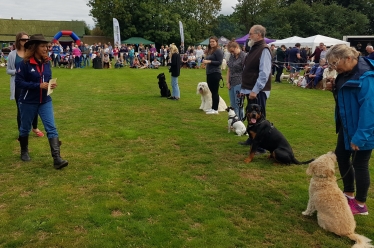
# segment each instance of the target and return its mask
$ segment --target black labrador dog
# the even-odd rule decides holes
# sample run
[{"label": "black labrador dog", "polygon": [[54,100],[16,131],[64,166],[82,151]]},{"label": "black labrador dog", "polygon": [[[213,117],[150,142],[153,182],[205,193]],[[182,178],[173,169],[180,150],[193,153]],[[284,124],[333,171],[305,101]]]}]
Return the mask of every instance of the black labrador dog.
[{"label": "black labrador dog", "polygon": [[158,82],[158,83],[160,90],[161,97],[170,97],[171,95],[171,93],[166,82],[165,74],[164,73],[160,73],[157,77],[159,81]]},{"label": "black labrador dog", "polygon": [[291,146],[281,132],[276,129],[273,124],[266,120],[261,111],[261,106],[257,104],[249,104],[246,108],[246,117],[248,122],[247,131],[252,140],[252,143],[249,155],[245,160],[246,163],[250,163],[254,157],[258,147],[260,147],[270,151],[270,157],[275,159],[278,162],[284,164],[307,164],[313,161],[314,159],[309,160],[304,162],[299,162],[294,156]]}]

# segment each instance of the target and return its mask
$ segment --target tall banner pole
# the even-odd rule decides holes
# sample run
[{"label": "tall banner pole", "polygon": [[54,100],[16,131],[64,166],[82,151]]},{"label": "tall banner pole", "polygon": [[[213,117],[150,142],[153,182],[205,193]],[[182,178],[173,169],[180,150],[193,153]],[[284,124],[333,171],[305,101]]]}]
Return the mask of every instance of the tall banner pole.
[{"label": "tall banner pole", "polygon": [[113,18],[113,24],[114,40],[114,44],[118,46],[119,48],[121,44],[120,29],[118,21],[116,18]]},{"label": "tall banner pole", "polygon": [[184,34],[183,25],[181,21],[179,21],[179,26],[181,39],[181,43],[184,43]]}]

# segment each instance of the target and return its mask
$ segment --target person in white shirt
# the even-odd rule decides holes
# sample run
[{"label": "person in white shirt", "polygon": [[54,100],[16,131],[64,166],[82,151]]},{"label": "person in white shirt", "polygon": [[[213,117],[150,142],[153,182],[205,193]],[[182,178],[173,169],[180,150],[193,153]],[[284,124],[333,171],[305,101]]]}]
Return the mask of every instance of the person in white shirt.
[{"label": "person in white shirt", "polygon": [[197,66],[199,67],[201,66],[201,62],[203,58],[204,52],[201,47],[200,44],[195,51],[195,54],[197,62]]},{"label": "person in white shirt", "polygon": [[195,68],[196,66],[196,58],[194,54],[192,53],[190,53],[188,57],[188,65],[190,69]]},{"label": "person in white shirt", "polygon": [[158,69],[161,64],[155,57],[151,64],[151,68],[154,69]]},{"label": "person in white shirt", "polygon": [[322,82],[323,84],[323,90],[327,89],[326,88],[326,85],[327,81],[331,81],[337,77],[337,71],[331,67],[329,65],[329,67],[324,69]]}]

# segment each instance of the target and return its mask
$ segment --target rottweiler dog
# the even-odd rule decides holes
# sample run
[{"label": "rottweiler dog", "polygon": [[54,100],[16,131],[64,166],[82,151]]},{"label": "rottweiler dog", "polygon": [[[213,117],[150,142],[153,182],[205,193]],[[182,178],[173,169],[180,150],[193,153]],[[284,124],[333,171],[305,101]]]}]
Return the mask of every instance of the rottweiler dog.
[{"label": "rottweiler dog", "polygon": [[252,144],[250,150],[249,156],[245,160],[246,163],[250,163],[254,157],[258,147],[260,147],[270,151],[270,157],[275,159],[278,162],[284,164],[307,164],[313,161],[314,159],[307,161],[303,162],[299,162],[294,156],[291,146],[281,132],[276,129],[273,124],[266,120],[262,114],[261,106],[257,104],[249,104],[246,108],[246,117],[248,121],[247,131],[252,140]]},{"label": "rottweiler dog", "polygon": [[171,92],[167,85],[165,75],[164,73],[160,73],[157,77],[158,81],[159,79],[158,83],[160,91],[161,97],[169,97],[171,96]]}]

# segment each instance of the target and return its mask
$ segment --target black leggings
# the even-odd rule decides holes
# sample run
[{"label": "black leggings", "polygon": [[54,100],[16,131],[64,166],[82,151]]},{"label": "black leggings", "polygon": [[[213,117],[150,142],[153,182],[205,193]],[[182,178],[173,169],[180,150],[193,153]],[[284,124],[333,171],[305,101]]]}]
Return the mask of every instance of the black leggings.
[{"label": "black leggings", "polygon": [[[370,174],[368,168],[372,150],[360,150],[355,152],[345,149],[343,129],[341,128],[339,131],[335,153],[337,157],[338,167],[339,165],[340,174],[343,178],[344,192],[355,193],[355,182],[357,189],[355,199],[361,202],[366,202],[368,190],[370,185]],[[351,164],[351,156],[353,160],[353,168],[354,169],[350,168]]]},{"label": "black leggings", "polygon": [[216,73],[207,74],[207,83],[212,95],[212,109],[217,110],[218,110],[219,102],[219,96],[218,92],[219,88],[219,84],[221,79],[221,73],[215,72]]}]

